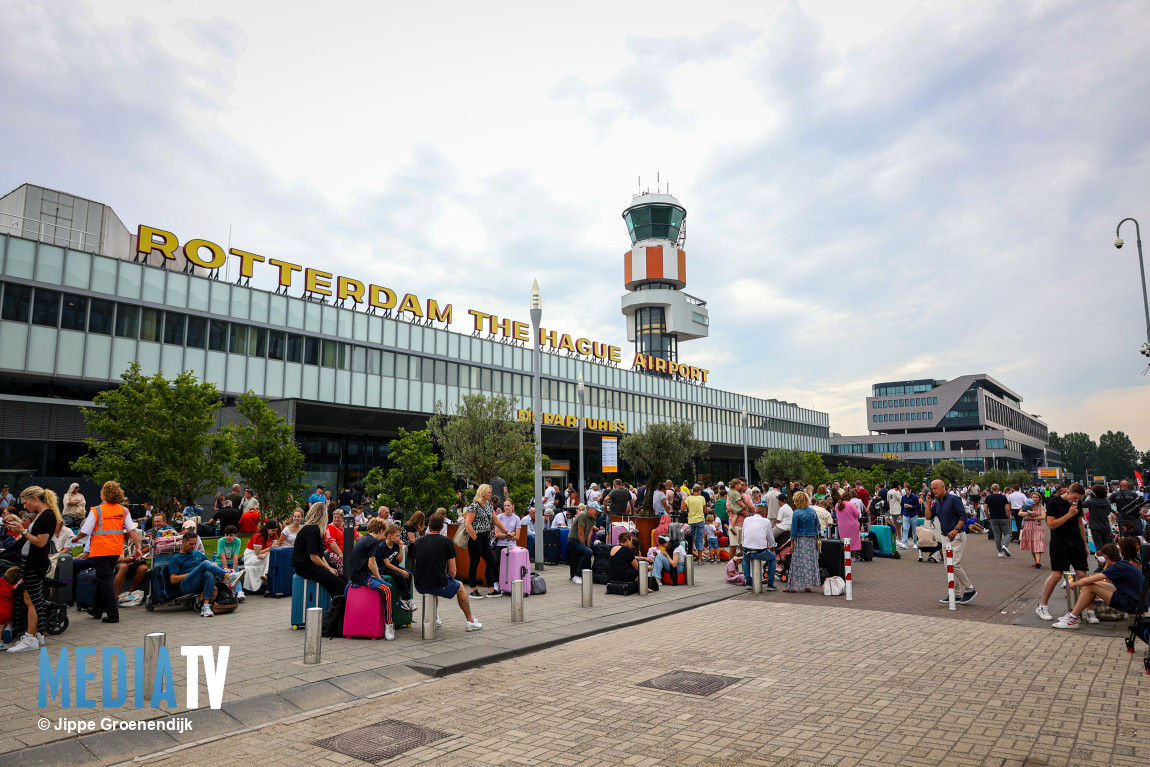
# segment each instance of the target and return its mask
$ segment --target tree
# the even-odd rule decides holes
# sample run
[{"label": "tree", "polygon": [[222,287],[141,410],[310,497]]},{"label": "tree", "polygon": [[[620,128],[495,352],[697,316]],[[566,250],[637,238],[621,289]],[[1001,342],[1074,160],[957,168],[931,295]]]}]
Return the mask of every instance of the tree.
[{"label": "tree", "polygon": [[932,478],[942,480],[949,486],[955,485],[963,483],[966,478],[968,473],[959,462],[949,459],[945,459],[935,464],[931,473]]},{"label": "tree", "polygon": [[805,469],[804,474],[804,480],[807,484],[812,485],[817,489],[820,485],[831,483],[832,479],[821,454],[817,452],[808,452],[804,454]]},{"label": "tree", "polygon": [[170,382],[160,372],[150,377],[142,376],[139,363],[132,363],[121,376],[123,383],[115,389],[99,393],[94,399],[95,407],[81,410],[89,431],[98,435],[84,440],[89,451],[72,463],[73,470],[98,484],[114,479],[152,501],[158,509],[168,509],[178,496],[179,502],[211,493],[229,480],[224,468],[228,462],[231,443],[225,433],[213,432],[216,411],[222,406],[215,385],[198,382],[192,372],[186,371]]},{"label": "tree", "polygon": [[987,491],[993,484],[997,484],[1002,488],[1007,487],[1009,482],[1009,473],[1002,469],[992,468],[983,473],[976,481],[983,491]]},{"label": "tree", "polygon": [[416,510],[422,510],[428,517],[439,507],[449,508],[455,503],[452,474],[440,467],[440,460],[434,450],[430,430],[410,432],[401,427],[398,438],[389,442],[390,458],[397,466],[389,470],[382,484],[382,495],[384,502],[393,505],[399,504],[409,514]]},{"label": "tree", "polygon": [[778,448],[767,450],[756,460],[754,465],[756,472],[765,485],[778,480],[784,484],[794,481],[805,481],[807,466],[805,452],[798,450]]},{"label": "tree", "polygon": [[289,502],[289,495],[306,500],[308,488],[303,481],[304,456],[295,441],[293,427],[269,406],[266,400],[249,391],[238,398],[235,409],[248,423],[226,427],[224,431],[232,445],[229,470],[250,487],[260,504],[260,510],[266,518],[286,520],[296,506]]},{"label": "tree", "polygon": [[1048,441],[1049,447],[1061,452],[1063,448],[1062,438],[1054,431],[1050,431],[1048,435]]},{"label": "tree", "polygon": [[[524,467],[524,471],[519,474],[504,477],[508,487],[507,492],[514,503],[517,513],[524,513],[528,507],[530,501],[534,496],[534,481],[533,448],[528,446],[531,454],[529,463]],[[550,460],[548,454],[541,454],[541,467],[544,471],[550,468]]]},{"label": "tree", "polygon": [[1139,462],[1140,454],[1134,446],[1128,435],[1121,431],[1116,432],[1108,431],[1099,437],[1097,459],[1097,472],[1113,480],[1128,479],[1133,479],[1133,472]]},{"label": "tree", "polygon": [[1021,488],[1029,487],[1034,481],[1034,477],[1028,470],[1016,470],[1008,475],[1005,483],[1011,487],[1017,486]]},{"label": "tree", "polygon": [[636,473],[650,472],[641,512],[644,516],[654,515],[653,500],[655,486],[667,473],[679,471],[691,461],[705,456],[709,446],[695,437],[693,424],[688,421],[676,420],[669,423],[649,423],[640,431],[627,435],[621,442],[619,449],[621,457]]},{"label": "tree", "polygon": [[370,469],[363,479],[365,497],[375,500],[384,494],[384,484],[386,479],[386,475],[381,467],[376,466]]},{"label": "tree", "polygon": [[1080,432],[1072,432],[1063,436],[1060,440],[1063,464],[1072,476],[1079,481],[1086,481],[1089,470],[1096,465],[1098,447],[1087,434]]},{"label": "tree", "polygon": [[1142,472],[1144,481],[1147,479],[1147,475],[1150,474],[1150,451],[1145,451],[1140,454],[1140,471]]},{"label": "tree", "polygon": [[532,423],[515,420],[515,399],[511,396],[471,394],[463,396],[463,402],[454,413],[449,415],[441,402],[436,402],[435,413],[427,424],[432,436],[443,452],[443,462],[451,471],[476,485],[489,482],[495,476],[507,477],[523,473],[529,466],[533,471],[534,451],[534,440]]}]

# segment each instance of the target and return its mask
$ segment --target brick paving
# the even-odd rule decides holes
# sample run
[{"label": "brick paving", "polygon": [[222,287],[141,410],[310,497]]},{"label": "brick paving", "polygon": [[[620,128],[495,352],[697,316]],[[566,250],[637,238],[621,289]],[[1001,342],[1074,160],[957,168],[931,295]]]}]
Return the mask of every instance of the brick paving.
[{"label": "brick paving", "polygon": [[[418,685],[379,698],[148,759],[155,766],[240,762],[247,767],[366,763],[314,744],[343,732],[370,732],[372,725],[390,720],[444,731],[449,736],[377,763],[393,767],[479,765],[738,765],[976,765],[1069,767],[1090,763],[1129,767],[1150,763],[1150,744],[1139,738],[1136,723],[1150,715],[1150,681],[1119,641],[1081,634],[1041,636],[1026,627],[872,610],[736,599]],[[676,670],[738,677],[742,681],[707,697],[655,690],[637,683]]]}]

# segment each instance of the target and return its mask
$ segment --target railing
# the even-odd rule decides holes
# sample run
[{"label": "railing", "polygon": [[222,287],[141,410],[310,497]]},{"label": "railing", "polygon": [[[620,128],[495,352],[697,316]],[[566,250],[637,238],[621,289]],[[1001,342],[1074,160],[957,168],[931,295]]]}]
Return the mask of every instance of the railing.
[{"label": "railing", "polygon": [[[99,234],[95,233],[7,213],[0,213],[0,233],[5,233],[53,244],[60,244],[60,240],[64,240],[67,247],[71,247],[75,244],[81,248],[97,249],[99,242]],[[79,238],[74,238],[71,233],[79,233]],[[61,232],[69,233],[65,237]],[[86,235],[89,239],[85,240]]]},{"label": "railing", "polygon": [[706,301],[693,296],[689,294],[683,293],[688,302],[694,305],[702,307],[706,307]]}]

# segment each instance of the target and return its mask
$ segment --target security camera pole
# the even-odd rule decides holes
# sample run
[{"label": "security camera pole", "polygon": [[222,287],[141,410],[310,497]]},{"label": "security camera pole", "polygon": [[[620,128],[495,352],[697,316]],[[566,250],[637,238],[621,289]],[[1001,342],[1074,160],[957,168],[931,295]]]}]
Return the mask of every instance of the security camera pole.
[{"label": "security camera pole", "polygon": [[1150,357],[1150,302],[1147,297],[1147,288],[1140,233],[1140,226],[1136,219],[1129,217],[1119,222],[1116,232],[1115,248],[1121,249],[1124,243],[1120,236],[1120,228],[1125,222],[1130,221],[1134,223],[1136,230],[1136,238],[1141,277],[1141,283],[1144,301],[1147,341],[1141,348],[1141,353],[1145,356]]}]

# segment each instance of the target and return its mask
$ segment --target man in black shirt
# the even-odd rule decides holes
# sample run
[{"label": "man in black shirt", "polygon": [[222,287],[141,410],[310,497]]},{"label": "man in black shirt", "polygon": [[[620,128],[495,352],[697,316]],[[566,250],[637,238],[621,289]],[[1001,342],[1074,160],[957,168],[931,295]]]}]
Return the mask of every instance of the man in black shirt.
[{"label": "man in black shirt", "polygon": [[344,513],[351,511],[354,499],[349,483],[345,483],[343,490],[338,494],[338,506]]},{"label": "man in black shirt", "polygon": [[[466,589],[460,581],[456,580],[456,555],[454,543],[442,534],[446,518],[445,512],[439,511],[432,515],[428,522],[428,533],[417,539],[412,546],[415,559],[413,578],[415,589],[422,594],[430,594],[436,597],[456,598],[466,618],[466,631],[480,630],[483,626],[472,614]],[[441,625],[442,621],[436,616],[436,624]]]},{"label": "man in black shirt", "polygon": [[232,491],[225,496],[225,500],[230,501],[233,508],[239,509],[244,496],[241,491],[241,486],[238,484],[234,484],[232,490]]},{"label": "man in black shirt", "polygon": [[230,526],[235,526],[238,530],[241,514],[239,509],[228,506],[224,506],[216,511],[208,523],[217,523],[221,532]]},{"label": "man in black shirt", "polygon": [[607,494],[607,500],[610,514],[615,515],[630,515],[633,511],[633,504],[630,492],[624,487],[621,479],[615,479],[613,482],[613,489]]},{"label": "man in black shirt", "polygon": [[[1085,489],[1080,483],[1073,483],[1063,495],[1052,495],[1046,502],[1046,520],[1051,532],[1050,543],[1051,572],[1044,583],[1041,601],[1035,612],[1044,620],[1054,620],[1048,609],[1048,600],[1065,572],[1073,567],[1079,580],[1087,575],[1087,552],[1085,526],[1079,504],[1085,494]],[[1087,620],[1092,623],[1093,611],[1087,611]]]},{"label": "man in black shirt", "polygon": [[[1108,499],[1110,503],[1114,505],[1117,512],[1120,534],[1126,536],[1137,537],[1142,534],[1143,526],[1139,508],[1133,508],[1133,502],[1140,500],[1139,494],[1131,490],[1129,480],[1121,480],[1118,491],[1111,494]],[[1124,513],[1124,509],[1130,509]]]},{"label": "man in black shirt", "polygon": [[984,500],[989,520],[989,524],[998,552],[998,557],[1011,557],[1008,545],[1011,538],[1010,529],[1010,502],[1006,495],[1000,492],[1000,486],[996,483],[990,487],[990,492]]}]

